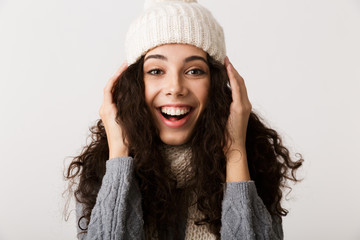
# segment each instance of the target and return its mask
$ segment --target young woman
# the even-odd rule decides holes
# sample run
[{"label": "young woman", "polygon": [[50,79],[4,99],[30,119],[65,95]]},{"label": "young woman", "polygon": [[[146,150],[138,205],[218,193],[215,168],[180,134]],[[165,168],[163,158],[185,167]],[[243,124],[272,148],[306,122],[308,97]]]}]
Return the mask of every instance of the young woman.
[{"label": "young woman", "polygon": [[288,212],[281,206],[282,190],[288,180],[297,181],[293,173],[301,166],[302,160],[292,161],[277,132],[265,126],[253,111],[248,98],[244,81],[225,55],[223,31],[209,11],[194,1],[173,1],[146,2],[147,9],[130,28],[127,38],[127,60],[109,81],[104,90],[104,100],[99,112],[101,119],[91,128],[92,141],[70,165],[67,171],[67,179],[71,182],[69,190],[76,181],[75,197],[77,202],[78,235],[80,239],[283,239],[281,216],[285,216]]}]

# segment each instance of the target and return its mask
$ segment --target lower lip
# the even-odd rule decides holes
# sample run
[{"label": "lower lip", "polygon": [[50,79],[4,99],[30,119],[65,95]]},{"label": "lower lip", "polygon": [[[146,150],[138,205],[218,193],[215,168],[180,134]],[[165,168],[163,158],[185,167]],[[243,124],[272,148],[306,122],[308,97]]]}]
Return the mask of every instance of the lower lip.
[{"label": "lower lip", "polygon": [[161,113],[159,109],[158,112],[162,121],[167,127],[174,128],[179,128],[185,125],[189,119],[191,115],[193,112],[193,110],[191,110],[191,112],[183,118],[179,120],[173,121],[166,119]]}]

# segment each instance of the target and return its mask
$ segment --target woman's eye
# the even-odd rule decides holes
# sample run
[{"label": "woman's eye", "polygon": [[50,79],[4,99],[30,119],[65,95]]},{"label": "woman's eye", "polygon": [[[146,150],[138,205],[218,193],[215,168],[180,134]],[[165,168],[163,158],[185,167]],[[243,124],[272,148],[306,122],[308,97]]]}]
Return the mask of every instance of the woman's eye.
[{"label": "woman's eye", "polygon": [[146,73],[153,75],[159,75],[163,73],[163,71],[159,69],[153,69],[149,71]]},{"label": "woman's eye", "polygon": [[205,73],[203,70],[199,69],[192,69],[187,72],[187,73],[191,75],[201,75]]}]

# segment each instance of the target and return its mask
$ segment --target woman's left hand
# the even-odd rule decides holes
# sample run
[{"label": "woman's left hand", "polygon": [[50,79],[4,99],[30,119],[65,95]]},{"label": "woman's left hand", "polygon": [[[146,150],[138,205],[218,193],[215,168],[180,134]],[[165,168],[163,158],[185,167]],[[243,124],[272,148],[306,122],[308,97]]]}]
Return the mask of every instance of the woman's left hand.
[{"label": "woman's left hand", "polygon": [[232,155],[233,152],[240,152],[244,155],[243,151],[246,151],[245,144],[246,138],[246,134],[248,123],[249,118],[252,108],[252,106],[248,98],[247,92],[244,80],[240,75],[234,68],[227,56],[225,59],[225,65],[229,79],[232,92],[232,98],[233,100],[230,106],[230,113],[227,124],[227,127],[230,139],[228,140],[227,147],[227,156]]}]

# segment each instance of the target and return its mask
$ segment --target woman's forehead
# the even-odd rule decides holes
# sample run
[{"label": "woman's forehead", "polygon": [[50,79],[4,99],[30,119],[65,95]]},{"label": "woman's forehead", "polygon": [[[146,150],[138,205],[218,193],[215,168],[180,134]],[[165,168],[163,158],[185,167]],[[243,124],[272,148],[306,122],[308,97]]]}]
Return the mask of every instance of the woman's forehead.
[{"label": "woman's forehead", "polygon": [[192,55],[198,55],[206,58],[207,54],[206,52],[196,46],[187,44],[171,43],[172,44],[167,44],[161,45],[151,49],[145,54],[145,58],[150,55],[157,54],[159,54],[165,56],[182,57],[186,57]]}]

